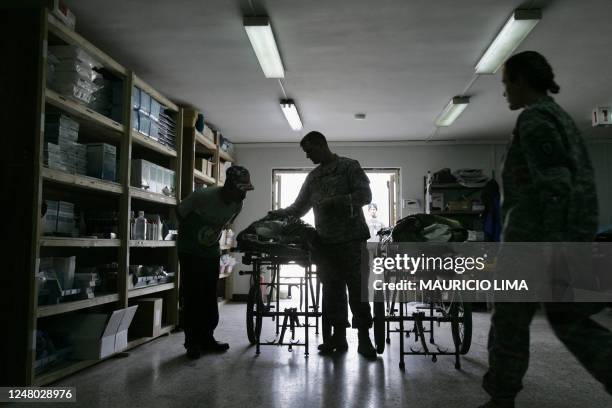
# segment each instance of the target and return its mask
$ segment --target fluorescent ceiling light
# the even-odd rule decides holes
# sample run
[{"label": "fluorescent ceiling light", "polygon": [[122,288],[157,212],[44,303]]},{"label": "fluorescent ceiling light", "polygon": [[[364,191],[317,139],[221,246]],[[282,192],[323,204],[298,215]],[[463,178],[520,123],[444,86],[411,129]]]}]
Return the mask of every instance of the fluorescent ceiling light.
[{"label": "fluorescent ceiling light", "polygon": [[502,29],[495,38],[477,64],[475,68],[477,74],[495,74],[499,68],[526,37],[539,21],[542,16],[541,10],[537,9],[531,10],[515,10]]},{"label": "fluorescent ceiling light", "polygon": [[266,78],[284,78],[284,69],[268,17],[245,17],[243,21],[246,32]]},{"label": "fluorescent ceiling light", "polygon": [[452,98],[439,116],[436,120],[436,126],[440,127],[444,127],[449,126],[454,122],[465,109],[468,106],[470,98],[466,96],[457,96]]},{"label": "fluorescent ceiling light", "polygon": [[293,131],[297,131],[302,130],[303,126],[302,122],[294,102],[292,99],[286,99],[280,101],[281,108],[285,117]]}]

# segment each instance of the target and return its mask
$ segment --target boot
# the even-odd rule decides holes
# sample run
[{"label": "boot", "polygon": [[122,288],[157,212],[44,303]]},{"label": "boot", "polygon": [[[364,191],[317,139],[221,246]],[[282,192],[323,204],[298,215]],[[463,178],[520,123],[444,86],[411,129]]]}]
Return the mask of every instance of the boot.
[{"label": "boot", "polygon": [[358,330],[358,353],[367,358],[368,359],[376,359],[377,355],[376,351],[371,342],[369,335],[369,329],[365,328]]},{"label": "boot", "polygon": [[332,338],[332,343],[334,348],[336,352],[344,352],[348,350],[348,344],[346,338],[346,327],[342,326],[334,326],[334,332]]},{"label": "boot", "polygon": [[318,349],[321,355],[330,354],[333,352],[332,332],[331,334],[332,329],[330,324],[325,319],[322,323],[322,331],[323,343],[318,346]]}]

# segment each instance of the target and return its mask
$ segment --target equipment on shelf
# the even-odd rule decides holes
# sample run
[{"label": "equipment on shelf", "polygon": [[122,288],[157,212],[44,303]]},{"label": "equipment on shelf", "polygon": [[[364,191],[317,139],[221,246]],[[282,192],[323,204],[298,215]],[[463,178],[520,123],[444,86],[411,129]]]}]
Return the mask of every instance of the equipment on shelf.
[{"label": "equipment on shelf", "polygon": [[82,144],[77,143],[79,131],[79,123],[75,121],[68,116],[63,114],[49,113],[45,115],[45,136],[44,151],[45,163],[49,168],[64,171],[73,174],[78,174],[85,175],[87,172],[87,146]]},{"label": "equipment on shelf", "polygon": [[175,172],[166,168],[142,159],[133,159],[131,162],[131,185],[151,192],[174,197],[176,193],[175,186]]},{"label": "equipment on shelf", "polygon": [[163,222],[159,214],[147,214],[143,211],[138,211],[138,217],[134,217],[135,213],[132,210],[130,217],[130,239],[135,240],[152,240],[156,241],[167,240],[173,240],[169,223]]},{"label": "equipment on shelf", "polygon": [[147,92],[137,87],[133,87],[132,92],[132,128],[140,133],[157,142],[173,149],[176,149],[176,125],[173,119],[165,112],[167,108],[161,104]]},{"label": "equipment on shelf", "polygon": [[165,271],[164,267],[160,265],[129,265],[129,272],[130,276],[128,289],[132,289],[172,282],[174,279],[175,273]]},{"label": "equipment on shelf", "polygon": [[95,80],[102,75],[93,69],[102,65],[81,48],[74,45],[55,45],[48,47],[48,53],[54,57],[48,58],[49,71],[52,71],[50,87],[59,93],[83,103],[88,104],[94,100],[94,93],[100,89],[100,86],[95,84]]}]

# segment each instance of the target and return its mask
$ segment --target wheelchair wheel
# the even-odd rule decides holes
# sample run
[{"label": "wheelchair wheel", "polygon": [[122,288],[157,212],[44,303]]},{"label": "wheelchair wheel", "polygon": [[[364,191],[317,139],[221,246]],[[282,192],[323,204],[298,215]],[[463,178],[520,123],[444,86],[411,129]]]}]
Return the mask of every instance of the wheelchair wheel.
[{"label": "wheelchair wheel", "polygon": [[451,327],[453,340],[461,355],[468,354],[471,345],[472,335],[472,307],[471,303],[453,302],[450,306]]},{"label": "wheelchair wheel", "polygon": [[252,344],[256,344],[261,332],[262,324],[262,317],[257,315],[257,303],[259,303],[259,309],[262,313],[264,310],[264,305],[256,286],[252,285],[249,291],[247,302],[246,319],[247,336],[250,343]]},{"label": "wheelchair wheel", "polygon": [[376,295],[373,309],[374,313],[373,323],[374,327],[374,338],[375,342],[376,350],[378,354],[383,354],[385,347],[385,304],[383,299],[377,299]]}]

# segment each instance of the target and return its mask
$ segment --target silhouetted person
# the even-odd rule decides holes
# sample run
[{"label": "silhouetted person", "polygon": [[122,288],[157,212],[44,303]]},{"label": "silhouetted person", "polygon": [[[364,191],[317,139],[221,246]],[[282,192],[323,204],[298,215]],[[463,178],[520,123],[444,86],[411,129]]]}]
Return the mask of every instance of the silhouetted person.
[{"label": "silhouetted person", "polygon": [[218,324],[219,318],[217,299],[217,283],[219,278],[220,250],[219,241],[223,230],[240,213],[247,191],[253,190],[249,173],[244,167],[232,166],[227,169],[225,184],[221,187],[210,187],[195,191],[186,197],[177,208],[179,219],[178,249],[181,271],[181,294],[183,299],[185,346],[189,358],[199,358],[202,351],[224,351],[229,348],[229,344],[218,342],[214,337],[214,331]]},{"label": "silhouetted person", "polygon": [[346,291],[348,286],[348,298],[353,316],[352,327],[358,329],[359,337],[358,352],[368,358],[375,358],[376,354],[369,337],[369,328],[373,325],[369,302],[362,302],[362,272],[367,271],[368,256],[366,242],[370,235],[363,212],[361,208],[372,200],[368,177],[357,161],[339,156],[331,152],[324,135],[318,132],[310,132],[302,140],[300,144],[309,159],[318,166],[308,174],[296,200],[290,207],[272,212],[300,217],[313,208],[315,219],[315,226],[323,245],[322,249],[324,262],[316,265],[323,287],[323,303],[322,310],[324,325],[331,324],[334,331],[333,336],[329,337],[329,330],[323,330],[323,343],[318,347],[322,354],[347,350],[346,327],[350,327],[348,320],[348,312]]},{"label": "silhouetted person", "polygon": [[[573,120],[547,93],[559,93],[559,86],[555,83],[552,68],[543,56],[536,52],[526,51],[513,56],[506,61],[503,74],[504,94],[511,110],[523,109],[517,120],[502,171],[503,189],[502,216],[504,220],[503,242],[577,242],[594,240],[598,222],[597,198],[592,165],[583,139]],[[482,407],[514,407],[514,399],[522,387],[522,379],[527,371],[529,359],[529,326],[539,303],[496,303],[489,335],[489,369],[483,380],[483,386],[492,399]],[[578,303],[542,303],[546,315],[556,335],[590,373],[612,393],[612,333],[592,320],[590,316],[604,308],[606,304]]]}]

